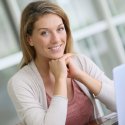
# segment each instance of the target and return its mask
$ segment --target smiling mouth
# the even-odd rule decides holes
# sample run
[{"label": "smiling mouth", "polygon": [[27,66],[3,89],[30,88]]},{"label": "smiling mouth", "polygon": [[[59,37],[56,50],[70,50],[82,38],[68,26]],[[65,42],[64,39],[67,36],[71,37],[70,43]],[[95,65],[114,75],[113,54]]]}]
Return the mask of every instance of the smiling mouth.
[{"label": "smiling mouth", "polygon": [[49,50],[55,51],[59,50],[62,45],[62,44],[58,45],[48,48],[51,49]]}]

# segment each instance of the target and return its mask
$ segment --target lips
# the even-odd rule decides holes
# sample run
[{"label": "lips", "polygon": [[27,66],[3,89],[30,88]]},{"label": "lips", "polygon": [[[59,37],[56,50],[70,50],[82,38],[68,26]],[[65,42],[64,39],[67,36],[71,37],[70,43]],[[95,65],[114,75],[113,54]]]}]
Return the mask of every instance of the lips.
[{"label": "lips", "polygon": [[61,45],[58,45],[48,48],[53,51],[58,51],[60,49]]}]

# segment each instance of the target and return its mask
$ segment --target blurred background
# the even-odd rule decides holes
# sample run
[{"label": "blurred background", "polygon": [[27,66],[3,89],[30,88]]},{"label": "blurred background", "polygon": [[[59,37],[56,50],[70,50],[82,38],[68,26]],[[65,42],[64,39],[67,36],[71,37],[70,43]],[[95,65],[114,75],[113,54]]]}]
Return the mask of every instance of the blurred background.
[{"label": "blurred background", "polygon": [[[51,0],[61,6],[65,11],[68,15],[70,20],[74,41],[74,48],[77,53],[82,53],[88,56],[105,72],[108,77],[112,79],[112,69],[116,66],[125,63],[125,9],[124,4],[125,6],[125,0]],[[10,77],[19,69],[18,65],[21,59],[22,55],[19,44],[19,32],[20,16],[22,11],[27,4],[34,0],[0,0],[0,125],[15,125],[19,120],[16,114],[16,112],[10,99],[7,93],[7,83]],[[102,115],[110,113],[105,107],[105,106],[98,101],[98,106],[100,107],[100,111]]]}]

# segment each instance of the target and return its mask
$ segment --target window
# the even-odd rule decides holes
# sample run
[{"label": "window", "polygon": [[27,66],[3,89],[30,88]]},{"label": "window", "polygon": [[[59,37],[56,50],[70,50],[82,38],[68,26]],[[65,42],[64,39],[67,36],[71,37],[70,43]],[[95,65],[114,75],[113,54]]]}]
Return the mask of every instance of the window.
[{"label": "window", "polygon": [[0,58],[5,57],[3,56],[7,56],[16,52],[19,50],[17,43],[16,38],[14,35],[13,29],[12,29],[10,21],[3,5],[1,1],[0,2],[0,18],[1,16],[0,23]]},{"label": "window", "polygon": [[17,4],[21,11],[22,11],[27,4],[33,1],[34,0],[16,0],[14,1],[18,3]]},{"label": "window", "polygon": [[125,2],[124,0],[107,0],[107,2],[111,11],[112,15],[117,15],[125,12],[125,6],[124,8]]},{"label": "window", "polygon": [[79,47],[76,48],[79,50],[76,50],[80,53],[82,53],[89,56],[104,72],[105,70],[106,75],[108,75],[111,79],[112,77],[112,76],[111,72],[114,66],[115,66],[119,63],[120,63],[118,58],[116,57],[116,53],[113,46],[112,47],[112,42],[111,42],[112,40],[110,36],[109,31],[106,30],[105,32],[102,32],[92,36],[86,38],[78,41],[78,43],[77,43]]},{"label": "window", "polygon": [[[71,23],[71,28],[74,30],[85,27],[86,26],[94,23],[102,19],[103,17],[101,15],[100,11],[98,11],[98,6],[96,1],[93,2],[93,0],[79,0],[79,3],[77,0],[71,1],[73,0],[56,0],[57,3],[60,4],[61,7],[64,8],[65,11],[68,15],[70,19]],[[94,3],[97,6],[93,6]]]},{"label": "window", "polygon": [[119,34],[124,47],[125,49],[125,24],[123,24],[118,26],[117,25],[117,29]]}]

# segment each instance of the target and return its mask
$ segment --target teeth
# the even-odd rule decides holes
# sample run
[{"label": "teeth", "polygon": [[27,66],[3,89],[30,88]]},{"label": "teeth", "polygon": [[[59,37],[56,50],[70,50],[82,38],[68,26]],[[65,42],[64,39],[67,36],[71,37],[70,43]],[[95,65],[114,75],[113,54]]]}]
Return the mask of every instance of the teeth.
[{"label": "teeth", "polygon": [[54,47],[52,47],[51,50],[58,50],[60,47],[60,45]]}]

